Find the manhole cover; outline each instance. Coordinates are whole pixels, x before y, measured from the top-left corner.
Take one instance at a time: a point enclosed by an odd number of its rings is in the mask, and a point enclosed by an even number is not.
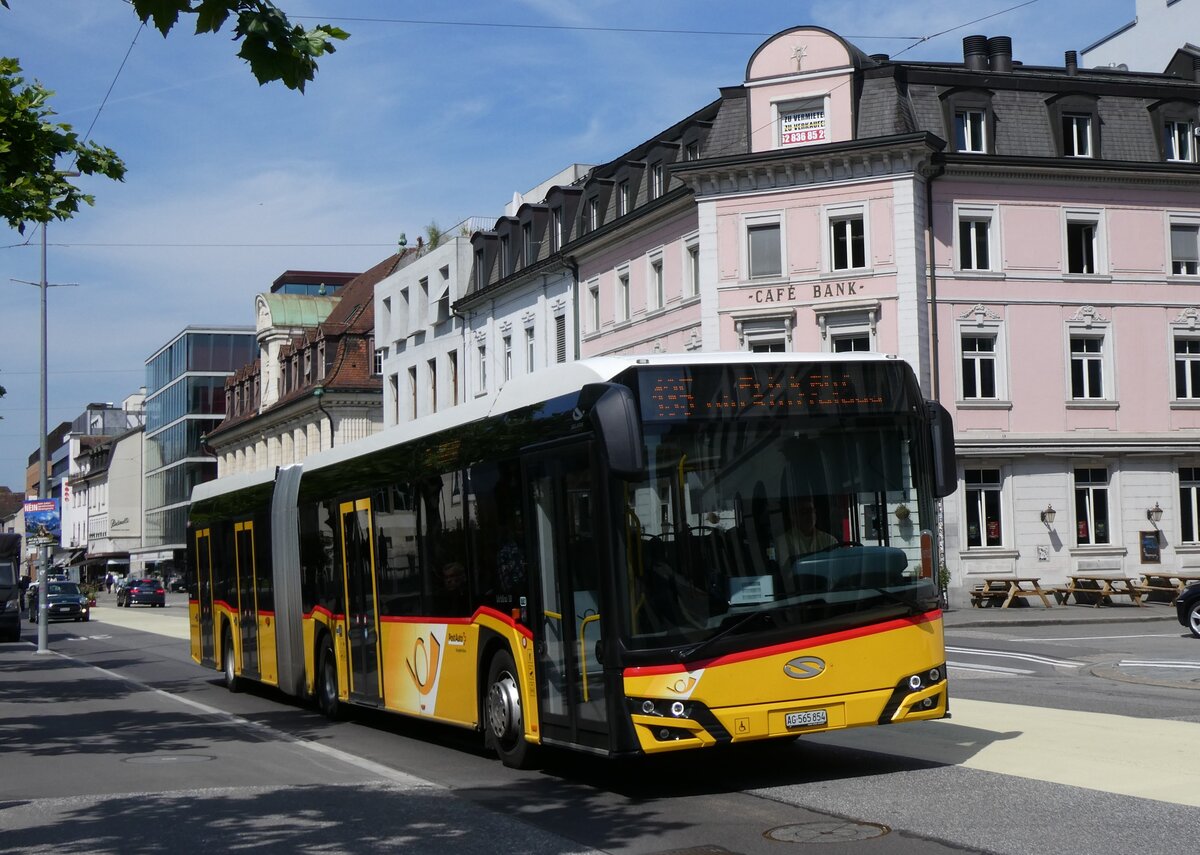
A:
[[[826,820],[782,826],[766,831],[765,836],[770,839],[783,842],[810,843],[837,843],[864,840],[886,835],[890,830],[887,826],[871,823],[865,823],[846,820]]]
[[[152,755],[128,758],[122,762],[149,765],[197,763],[212,761],[216,757],[209,755]]]

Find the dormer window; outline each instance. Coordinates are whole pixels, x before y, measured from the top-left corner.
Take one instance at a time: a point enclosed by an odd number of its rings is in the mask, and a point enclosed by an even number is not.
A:
[[[534,253],[533,232],[533,224],[528,222],[522,225],[522,256],[523,264],[528,265],[533,263],[535,259]]]
[[[624,180],[618,183],[616,204],[617,208],[616,212],[617,216],[622,216],[630,212],[630,185],[628,180]]]
[[[1091,114],[1064,113],[1062,117],[1062,131],[1063,155],[1069,157],[1093,157],[1092,137],[1092,118]]]
[[[1150,120],[1157,136],[1161,157],[1164,162],[1177,163],[1195,163],[1200,160],[1200,155],[1197,150],[1200,140],[1195,136],[1200,126],[1200,115],[1196,101],[1165,100],[1153,103],[1149,107]]]
[[[561,207],[554,207],[550,213],[550,246],[551,252],[556,252],[562,247],[562,231],[563,213]]]
[[[662,162],[658,162],[651,165],[650,169],[651,179],[651,198],[657,198],[664,194],[664,168]]]
[[[955,152],[985,154],[994,152],[994,115],[992,109],[992,94],[989,90],[960,88],[947,91],[941,96],[945,125]]]
[[[600,200],[596,197],[588,198],[587,205],[587,231],[595,231],[599,226],[601,221]]]
[[[1101,154],[1100,124],[1097,98],[1091,95],[1068,94],[1053,97],[1046,102],[1058,154],[1063,157],[1082,158],[1098,158]]]
[[[962,152],[987,153],[986,132],[986,111],[978,108],[968,108],[955,111],[954,118],[955,151]]]
[[[1172,121],[1168,120],[1164,124],[1163,134],[1165,161],[1191,163],[1196,162],[1196,145],[1195,134],[1197,126],[1193,122],[1183,121]]]

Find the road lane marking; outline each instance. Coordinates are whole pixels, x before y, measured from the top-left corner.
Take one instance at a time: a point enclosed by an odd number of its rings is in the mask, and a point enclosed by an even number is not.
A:
[[[1008,658],[1043,664],[1066,667],[1083,667],[1086,663],[1076,660],[1062,659],[1026,653],[946,646],[945,651],[978,656]]]
[[[814,734],[805,738],[845,747],[1122,795],[1200,807],[1200,765],[1187,762],[1180,746],[1200,745],[1200,723],[1067,710],[955,698],[951,697],[951,720],[920,722],[882,728],[863,728]]]
[[[1001,674],[1009,676],[1028,676],[1037,673],[1031,670],[979,664],[969,664],[947,661],[947,667],[951,669],[994,674]]]
[[[76,658],[70,655],[54,651],[57,655],[90,668],[110,677],[187,706],[204,715],[222,719],[234,725],[252,730],[258,735],[297,746],[339,761],[394,783],[402,784],[410,788],[442,789],[437,784],[329,746],[302,738],[186,697],[159,689],[134,679]]]
[[[1196,669],[1200,670],[1200,664],[1195,661],[1146,660],[1123,660],[1119,662],[1117,667],[1132,666],[1141,667],[1182,669]]]

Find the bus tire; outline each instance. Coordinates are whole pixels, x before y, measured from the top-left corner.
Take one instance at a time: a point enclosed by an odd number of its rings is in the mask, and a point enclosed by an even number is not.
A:
[[[222,658],[224,677],[224,684],[228,691],[235,693],[240,692],[242,688],[242,682],[236,672],[235,651],[230,630],[227,626],[223,632],[222,653]]]
[[[343,707],[339,695],[337,664],[332,641],[328,635],[324,635],[319,648],[316,687],[316,698],[318,709],[329,721],[339,721],[343,716]]]
[[[522,707],[518,675],[512,656],[507,650],[501,650],[492,657],[489,665],[485,699],[485,741],[488,747],[496,752],[505,766],[521,769],[530,767],[533,752],[531,744],[525,740]]]

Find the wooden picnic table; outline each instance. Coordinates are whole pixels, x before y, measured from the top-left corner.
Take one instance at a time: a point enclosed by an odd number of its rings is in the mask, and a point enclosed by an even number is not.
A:
[[[1200,580],[1200,573],[1188,573],[1163,570],[1158,571],[1146,571],[1142,582],[1139,586],[1141,592],[1149,599],[1158,596],[1163,600],[1173,603],[1183,591],[1190,582]]]
[[[1090,604],[1096,607],[1103,605],[1112,605],[1113,596],[1128,596],[1135,605],[1141,606],[1142,592],[1136,578],[1107,574],[1068,574],[1069,585],[1058,591],[1064,603],[1069,600],[1070,596],[1075,595],[1077,603]]]
[[[1026,599],[1039,596],[1046,608],[1052,607],[1046,592],[1040,585],[1040,577],[1024,577],[1004,576],[1002,577],[984,577],[981,586],[971,594],[972,605],[980,607],[999,604],[999,608],[1008,608],[1016,598]]]

